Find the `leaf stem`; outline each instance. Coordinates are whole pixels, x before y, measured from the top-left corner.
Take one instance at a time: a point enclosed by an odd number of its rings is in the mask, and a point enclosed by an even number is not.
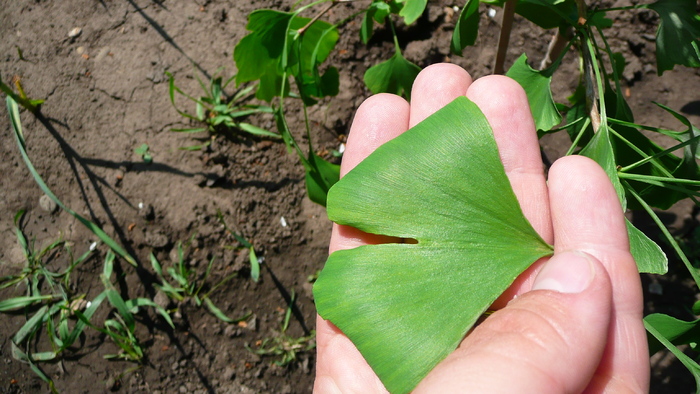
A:
[[[673,183],[686,184],[700,186],[700,181],[696,180],[680,178],[672,178],[656,176],[638,174],[618,172],[618,176],[622,179],[638,180],[642,181],[645,180],[649,180],[663,182],[669,182]]]
[[[580,130],[575,139],[566,153],[565,156],[567,156],[571,155],[577,146],[582,137],[585,133],[585,131],[591,122],[591,118],[586,117],[583,125]]]
[[[504,65],[512,28],[517,0],[508,0],[504,5],[504,11],[502,24],[498,46],[496,59],[494,69],[494,74],[505,74],[505,70]]]
[[[700,139],[700,134],[688,140],[673,146],[663,151],[647,157],[634,163],[617,170],[622,173],[626,172],[639,166],[645,164],[650,161],[667,155],[676,150],[696,142]]]
[[[692,265],[685,254],[681,249],[674,237],[670,233],[669,231],[650,206],[641,198],[627,182],[623,181],[626,187],[626,189],[642,206],[662,232],[677,254],[679,256],[693,278],[697,286],[700,286],[700,274],[696,268],[692,266]]]
[[[598,108],[598,103],[596,95],[596,91],[593,80],[594,76],[597,79],[598,85],[602,85],[599,79],[599,74],[597,69],[597,65],[590,40],[591,38],[587,31],[582,30],[581,34],[581,38],[584,42],[582,46],[582,50],[584,61],[584,81],[586,97],[586,103],[593,128],[594,133],[597,132],[601,124],[601,113]],[[602,86],[598,86],[598,95],[600,99],[601,112],[605,112],[603,98],[601,94]]]

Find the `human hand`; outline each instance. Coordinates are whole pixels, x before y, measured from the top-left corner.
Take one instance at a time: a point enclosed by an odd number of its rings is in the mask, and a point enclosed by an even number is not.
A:
[[[542,259],[529,268],[492,307],[496,311],[470,333],[456,350],[444,360],[418,385],[415,392],[528,392],[539,393],[562,392],[648,392],[649,366],[645,331],[642,322],[642,293],[636,265],[630,253],[623,213],[614,189],[603,170],[591,160],[577,155],[560,159],[550,168],[548,184],[545,179],[536,132],[525,94],[519,85],[506,77],[490,76],[473,81],[467,72],[455,65],[439,64],[424,69],[414,82],[411,105],[397,96],[382,94],[371,97],[360,106],[353,122],[341,168],[341,177],[379,146],[415,125],[460,95],[465,95],[478,105],[491,124],[505,170],[525,216],[544,240],[554,245],[555,253],[550,259]],[[350,340],[328,321],[317,317],[317,370],[314,392],[319,393],[378,393],[387,391]],[[392,238],[364,233],[350,227],[334,225],[329,252],[370,244],[390,242]]]

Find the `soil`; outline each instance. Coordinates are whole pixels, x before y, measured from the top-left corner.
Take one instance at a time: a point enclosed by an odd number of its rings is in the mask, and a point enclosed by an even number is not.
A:
[[[245,347],[256,348],[261,341],[278,335],[292,294],[296,295],[287,335],[297,338],[313,332],[315,312],[309,279],[324,265],[331,226],[323,209],[306,198],[303,167],[281,144],[240,135],[217,136],[208,148],[196,152],[178,149],[199,143],[189,134],[173,133],[171,129],[193,126],[181,118],[169,102],[167,70],[186,93],[201,95],[196,78],[210,79],[222,65],[224,80],[235,73],[232,55],[234,44],[245,35],[246,16],[256,8],[290,9],[293,0],[201,0],[197,1],[131,0],[19,0],[3,4],[0,14],[0,75],[5,82],[18,76],[29,97],[47,99],[39,115],[21,113],[30,159],[51,190],[69,207],[98,224],[140,262],[136,269],[118,260],[112,280],[124,298],[156,297],[158,279],[148,262],[151,251],[166,266],[172,265],[179,240],[187,243],[186,260],[201,275],[214,257],[208,288],[231,273],[234,277],[212,293],[212,300],[228,317],[250,316],[242,324],[226,324],[192,302],[169,306],[176,309],[174,330],[152,311],[138,313],[136,334],[145,349],[144,365],[102,358],[119,350],[108,337],[88,328],[78,347],[68,351],[60,362],[39,364],[61,393],[117,391],[132,392],[310,393],[314,374],[314,352],[302,352],[285,368],[272,363],[279,358],[255,355]],[[700,125],[699,71],[680,67],[658,78],[653,55],[656,18],[649,10],[614,14],[616,28],[609,33],[610,45],[627,59],[625,92],[639,123],[680,129],[681,124],[650,102],[654,100],[680,111]],[[22,231],[39,247],[59,238],[68,242],[77,257],[98,239],[67,212],[48,211],[39,204],[42,194],[17,150],[5,111],[0,111],[0,131],[5,144],[0,145],[0,276],[19,273],[25,260],[16,239],[13,218],[23,209]],[[359,17],[342,26],[340,41],[328,62],[341,70],[341,94],[310,109],[313,144],[320,153],[338,149],[350,124],[355,109],[369,94],[361,78],[368,67],[386,58],[393,45],[389,31],[379,27],[367,46],[358,40]],[[413,26],[397,25],[405,57],[422,67],[447,60],[464,66],[475,77],[491,74],[500,25],[500,8],[494,18],[487,17],[484,3],[478,43],[459,57],[449,54],[449,42],[457,15],[451,7],[463,5],[463,1],[431,1],[424,16]],[[0,315],[0,393],[46,392],[49,388],[28,367],[11,356],[10,338],[27,321],[22,313]],[[694,290],[686,284],[682,269],[673,261],[670,276],[644,278],[646,286],[660,284],[665,295],[648,294],[648,311],[671,310],[679,317],[690,318],[689,312],[679,307],[694,302]],[[544,54],[551,35],[517,16],[506,64],[510,64],[524,51],[536,65]],[[653,391],[693,392],[692,377],[664,354],[655,358]],[[73,290],[92,299],[104,289],[99,277],[107,248],[98,245],[98,251],[72,275]],[[231,229],[252,242],[264,262],[259,282],[251,280],[246,250],[220,225],[218,211]],[[555,98],[562,103],[575,87],[578,61],[569,55],[554,81]],[[663,218],[681,238],[697,227],[691,205],[682,202]],[[568,137],[561,135],[542,139],[547,160],[554,161],[568,145]],[[350,2],[334,8],[325,18],[334,22],[350,16],[358,7]],[[292,131],[303,141],[303,115],[292,105],[288,115]],[[148,165],[133,150],[147,143],[154,160]],[[274,129],[272,118],[260,117],[249,120],[262,128]],[[21,294],[22,288],[0,290],[0,300]],[[52,267],[66,266],[68,257],[65,252],[53,259]],[[98,323],[109,317],[109,308],[100,308],[95,318]],[[181,97],[177,106],[194,111]],[[68,37],[74,27],[82,31],[76,36]],[[614,6],[628,5],[629,0],[618,0]]]

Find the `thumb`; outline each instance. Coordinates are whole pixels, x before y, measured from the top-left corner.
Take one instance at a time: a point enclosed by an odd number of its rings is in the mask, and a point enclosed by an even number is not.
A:
[[[504,308],[494,313],[465,338],[460,347],[435,368],[418,387],[416,392],[468,392],[509,393],[517,389],[518,393],[580,392],[586,388],[598,365],[606,344],[611,311],[611,284],[605,268],[596,258],[582,252],[568,251],[556,254],[544,265],[535,280],[531,291],[513,300]]]

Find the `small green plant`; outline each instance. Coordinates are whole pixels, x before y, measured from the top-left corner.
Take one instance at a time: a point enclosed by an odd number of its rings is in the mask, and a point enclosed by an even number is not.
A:
[[[32,99],[28,98],[22,86],[19,76],[15,76],[13,80],[16,87],[20,94],[14,92],[11,87],[4,83],[0,76],[0,91],[1,91],[28,110],[33,113],[35,113],[39,110],[39,106],[44,103],[45,100],[41,99]],[[22,59],[21,50],[17,48],[20,59]]]
[[[153,161],[153,157],[149,151],[150,147],[145,143],[138,147],[138,148],[134,149],[134,153],[138,155],[143,159],[144,163],[149,164]]]
[[[217,210],[217,218],[224,228],[226,232],[233,236],[235,240],[240,244],[239,248],[249,249],[249,259],[251,272],[250,273],[251,279],[255,282],[259,281],[260,271],[260,259],[258,259],[255,249],[253,244],[247,240],[241,235],[237,233],[228,227],[222,214],[220,210]]]
[[[9,313],[25,312],[28,321],[13,335],[11,342],[12,354],[15,359],[28,364],[37,375],[48,384],[51,391],[55,391],[52,380],[42,370],[38,363],[50,362],[60,359],[64,351],[75,344],[85,327],[82,322],[72,323],[75,313],[81,310],[88,321],[104,297],[100,295],[91,301],[85,301],[86,295],[74,293],[70,278],[73,271],[92,256],[93,251],[89,250],[75,259],[69,244],[60,239],[39,250],[35,249],[35,241],[27,239],[20,225],[24,212],[20,210],[15,217],[15,235],[24,255],[25,265],[19,274],[0,277],[0,290],[13,287],[25,290],[25,295],[13,297],[0,301],[0,312]],[[46,331],[50,348],[37,351],[34,341],[42,330]],[[68,262],[62,271],[53,271],[48,265],[61,257]]]
[[[215,257],[211,258],[203,275],[200,277],[194,269],[189,268],[185,260],[182,242],[177,242],[177,260],[173,266],[165,270],[176,283],[172,284],[164,277],[162,266],[153,253],[149,255],[152,267],[160,279],[161,284],[155,284],[156,288],[164,293],[171,299],[181,302],[191,298],[199,308],[203,303],[213,315],[222,321],[229,323],[235,323],[247,319],[249,315],[244,316],[238,319],[231,319],[211,301],[210,295],[220,287],[238,274],[234,273],[227,276],[206,291],[202,295],[202,291],[211,272]]]
[[[105,288],[103,293],[116,312],[112,318],[105,320],[103,329],[90,322],[89,318],[79,311],[74,311],[80,321],[94,329],[110,337],[120,349],[120,353],[105,355],[105,359],[119,359],[141,363],[144,356],[143,350],[135,334],[136,322],[134,314],[138,313],[140,307],[153,307],[173,329],[174,325],[167,311],[149,299],[143,298],[124,300],[109,279],[112,275],[115,256],[112,251],[108,251],[104,263],[103,272],[100,277]]]
[[[279,139],[280,135],[242,121],[247,117],[254,114],[269,113],[273,112],[269,106],[248,104],[250,98],[255,92],[255,84],[239,90],[230,98],[225,95],[225,90],[236,77],[235,75],[224,82],[221,76],[212,78],[208,88],[197,74],[196,78],[204,93],[202,97],[196,98],[184,92],[176,86],[172,73],[165,72],[169,79],[169,95],[172,105],[181,116],[201,124],[199,127],[179,129],[171,129],[175,132],[194,133],[208,132],[212,136],[236,131],[250,134],[255,136]],[[178,109],[175,103],[175,92],[195,103],[196,107],[194,115]],[[183,148],[187,150],[198,150],[210,144],[210,139],[202,144]],[[220,69],[215,74],[219,73]]]
[[[274,333],[274,335],[256,343],[256,348],[254,349],[246,345],[246,348],[252,353],[263,356],[272,356],[278,358],[272,362],[277,365],[282,367],[286,367],[296,361],[299,353],[307,352],[315,349],[315,332],[313,331],[307,336],[296,337],[289,336],[287,333],[292,312],[292,308],[296,298],[294,290],[292,291],[290,301],[286,311],[279,331]]]

